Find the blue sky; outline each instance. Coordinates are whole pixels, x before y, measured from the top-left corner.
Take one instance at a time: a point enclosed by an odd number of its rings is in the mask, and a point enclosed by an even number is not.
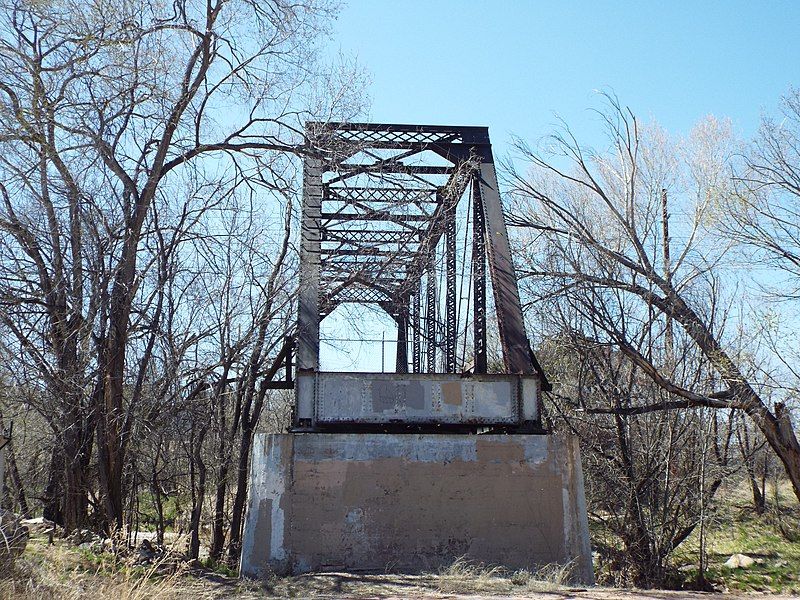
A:
[[[512,132],[532,142],[552,131],[556,113],[565,118],[585,140],[596,144],[592,115],[586,108],[600,105],[594,90],[612,90],[643,119],[654,118],[673,133],[683,133],[706,114],[731,118],[738,133],[747,137],[755,131],[762,110],[772,111],[790,84],[800,85],[800,1],[746,2],[647,2],[423,1],[349,0],[334,27],[331,49],[355,56],[371,74],[372,121],[489,125],[497,154],[503,154]]]

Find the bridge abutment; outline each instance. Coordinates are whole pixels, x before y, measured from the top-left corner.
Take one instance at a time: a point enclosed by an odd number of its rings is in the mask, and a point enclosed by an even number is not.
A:
[[[240,573],[251,578],[326,570],[431,572],[460,558],[508,569],[534,569],[545,564],[572,564],[575,581],[593,583],[582,474],[576,439],[551,435],[503,435],[293,433],[257,436],[254,448],[249,502]]]

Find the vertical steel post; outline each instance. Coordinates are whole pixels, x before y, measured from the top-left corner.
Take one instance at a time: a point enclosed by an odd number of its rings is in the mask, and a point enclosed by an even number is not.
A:
[[[396,362],[395,369],[397,373],[408,373],[408,335],[407,301],[406,301],[395,317],[397,328],[397,337]]]
[[[412,307],[411,325],[412,329],[412,364],[414,373],[420,373],[421,367],[420,319],[421,299],[420,294],[421,290],[418,288],[414,293],[414,297]]]
[[[435,247],[428,256],[426,291],[426,344],[427,354],[426,359],[427,365],[427,373],[436,373],[436,316],[436,303],[437,299],[436,278]]]
[[[473,303],[474,373],[487,373],[486,324],[486,259],[485,222],[483,206],[478,178],[474,176],[471,185],[473,212],[472,251]]]
[[[445,199],[451,205],[446,208],[445,219],[446,277],[446,311],[445,334],[445,369],[447,373],[454,373],[456,369],[456,346],[457,334],[456,311],[456,214],[455,203],[458,199]]]
[[[300,270],[298,333],[297,363],[299,371],[310,370],[314,371],[319,369],[320,295],[319,288],[320,284],[321,210],[323,189],[322,178],[322,161],[316,156],[306,156],[303,174],[303,194],[301,227]]]

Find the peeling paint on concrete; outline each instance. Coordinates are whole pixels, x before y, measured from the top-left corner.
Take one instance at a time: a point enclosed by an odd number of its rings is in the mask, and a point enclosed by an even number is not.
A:
[[[338,434],[296,434],[305,436],[302,444],[296,444],[295,451],[297,460],[317,462],[334,461],[356,462],[361,461],[371,461],[388,458],[400,458],[410,462],[423,462],[446,463],[457,461],[464,462],[473,462],[477,460],[477,448],[474,440],[476,436],[415,434],[386,435],[380,434],[373,435],[363,434],[356,435]],[[504,438],[508,436],[483,436],[489,438]],[[339,438],[335,444],[330,443],[334,437]],[[445,438],[447,443],[440,443]]]
[[[528,444],[524,445],[525,460],[527,464],[538,465],[546,462],[550,453],[558,449],[553,447],[558,445],[553,440],[549,440],[548,443],[532,444]],[[544,436],[536,436],[540,438]]]
[[[557,436],[504,435],[286,434],[258,437],[254,449],[251,498],[246,522],[241,574],[260,577],[269,570],[284,574],[327,568],[419,571],[434,569],[463,555],[477,561],[514,568],[533,568],[542,564],[575,560],[580,566],[579,577],[586,582],[591,575],[591,561],[579,463],[560,468],[555,464],[575,462],[577,445]],[[271,516],[269,528],[262,520],[267,513]]]
[[[250,490],[246,517],[248,525],[244,530],[240,570],[250,572],[255,576],[262,576],[269,570],[286,561],[285,538],[287,522],[285,507],[286,500],[287,471],[291,464],[291,447],[294,440],[293,436],[273,436],[257,435],[254,440],[250,474]]]
[[[582,465],[578,438],[573,436],[565,438],[565,444],[570,448],[571,458],[569,462],[571,473],[570,479],[573,483],[571,498],[573,505],[573,518],[576,525],[572,532],[577,562],[577,568],[584,578],[585,582],[589,584],[594,584],[594,575],[590,539],[588,533],[588,522],[586,523],[587,535],[582,535],[584,523],[587,519],[587,509]]]
[[[512,463],[523,464],[525,461],[525,444],[516,441],[519,436],[479,436],[476,441],[476,445],[477,457],[479,461],[499,464]]]

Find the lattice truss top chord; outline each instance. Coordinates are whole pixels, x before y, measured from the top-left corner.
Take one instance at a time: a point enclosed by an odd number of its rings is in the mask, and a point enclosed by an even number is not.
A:
[[[322,157],[322,190],[320,222],[320,310],[323,317],[343,302],[372,303],[382,305],[391,313],[393,305],[416,289],[427,265],[426,259],[444,232],[446,210],[458,201],[475,169],[470,158],[470,149],[479,144],[489,144],[484,128],[459,127],[455,128],[353,124],[312,124],[309,128],[311,143],[319,147]]]

